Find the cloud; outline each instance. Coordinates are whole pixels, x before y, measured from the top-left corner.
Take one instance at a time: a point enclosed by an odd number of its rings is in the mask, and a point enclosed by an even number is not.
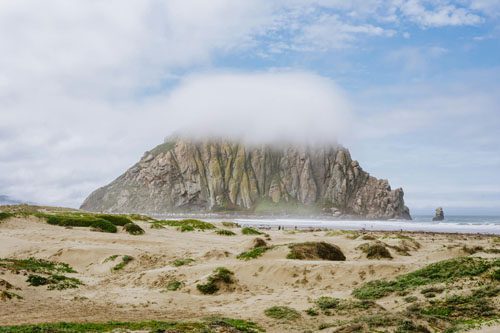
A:
[[[419,47],[411,46],[413,47],[404,47],[397,49],[388,51],[385,57],[387,62],[391,64],[399,64],[405,71],[414,72],[423,72],[429,70],[429,65],[437,59],[448,53],[448,49],[439,46]]]
[[[297,50],[316,51],[325,51],[335,49],[340,49],[350,47],[361,37],[369,37],[373,36],[388,37],[395,35],[395,31],[382,28],[382,27],[369,24],[353,24],[344,22],[336,15],[326,15],[321,17],[313,23],[304,27],[300,33],[294,38],[292,48]]]
[[[110,181],[136,160],[145,150],[160,142],[170,131],[191,128],[202,134],[200,119],[217,132],[264,138],[293,138],[334,140],[348,116],[349,100],[333,81],[304,71],[272,72],[264,69],[277,63],[256,64],[257,53],[273,58],[276,52],[323,52],[357,46],[370,38],[388,38],[407,30],[408,23],[417,22],[419,28],[443,25],[479,24],[475,16],[486,15],[486,0],[481,7],[461,1],[462,7],[452,6],[449,1],[424,1],[417,11],[403,13],[401,7],[411,1],[358,0],[354,1],[328,0],[263,0],[245,1],[223,0],[111,0],[107,1],[89,0],[0,0],[0,39],[3,45],[0,66],[0,194],[40,203],[77,206],[89,191]],[[229,57],[237,63],[248,62],[248,68],[265,68],[259,73],[218,73],[212,67]],[[208,106],[216,110],[208,116]]]
[[[349,111],[350,107],[344,92],[331,80],[307,72],[265,72],[261,73],[220,73],[191,76],[182,81],[178,87],[174,89],[166,101],[164,107],[166,119],[175,119],[175,124],[171,124],[172,131],[198,136],[227,136],[248,141],[265,142],[287,141],[300,142],[316,142],[320,141],[333,142],[348,129]]]
[[[482,17],[472,12],[469,8],[459,7],[456,6],[447,1],[431,1],[409,0],[402,3],[400,7],[402,14],[410,20],[424,27],[460,26],[465,25],[476,25],[482,23],[483,21]],[[431,6],[426,7],[424,3],[431,3]]]

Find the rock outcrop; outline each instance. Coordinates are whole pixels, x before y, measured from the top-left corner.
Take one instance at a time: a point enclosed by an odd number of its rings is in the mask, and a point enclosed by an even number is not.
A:
[[[433,217],[433,221],[443,221],[444,219],[444,212],[442,207],[437,207],[435,211],[435,216]]]
[[[144,154],[140,161],[111,183],[94,191],[84,202],[80,208],[91,211],[155,213],[189,212],[242,211],[260,214],[271,213],[305,214],[328,214],[332,216],[358,216],[370,219],[410,218],[409,210],[404,204],[402,189],[392,190],[387,180],[378,180],[362,170],[357,161],[352,160],[348,150],[339,146],[275,146],[267,145],[253,146],[222,140],[193,141],[186,139],[172,139]]]

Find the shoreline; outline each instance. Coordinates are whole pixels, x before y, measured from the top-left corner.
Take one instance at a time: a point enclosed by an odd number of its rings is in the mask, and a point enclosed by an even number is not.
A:
[[[273,225],[274,227],[281,226],[287,228],[298,228],[302,229],[309,228],[332,229],[350,230],[381,231],[424,232],[442,233],[451,234],[471,234],[500,235],[500,224],[462,224],[451,222],[425,222],[387,221],[382,221],[344,220],[340,221],[336,220],[289,219],[234,219],[234,221],[243,225],[268,227]]]

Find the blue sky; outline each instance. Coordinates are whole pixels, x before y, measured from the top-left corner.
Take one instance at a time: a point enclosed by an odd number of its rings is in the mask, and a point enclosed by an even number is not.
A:
[[[338,138],[367,171],[380,178],[388,178],[394,187],[404,187],[406,201],[413,213],[431,213],[439,204],[449,213],[500,214],[500,0],[366,0],[362,1],[312,0],[235,1],[229,0],[62,1],[5,0],[0,6],[0,194],[43,204],[77,206],[94,189],[114,179],[148,150],[174,131],[194,129],[203,134],[206,126],[228,135],[241,132],[266,140],[278,135],[298,140]]]

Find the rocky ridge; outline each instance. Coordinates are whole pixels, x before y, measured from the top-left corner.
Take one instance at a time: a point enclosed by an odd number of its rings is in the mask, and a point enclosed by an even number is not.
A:
[[[84,202],[80,208],[91,211],[155,213],[194,212],[250,212],[260,214],[286,213],[291,214],[324,214],[332,216],[354,216],[372,219],[411,219],[409,211],[404,202],[402,189],[392,190],[387,180],[380,180],[371,176],[361,168],[358,162],[352,159],[348,150],[340,146],[248,145],[230,141],[213,139],[204,141],[176,138],[169,140],[143,155],[142,159],[110,184],[96,190]]]

